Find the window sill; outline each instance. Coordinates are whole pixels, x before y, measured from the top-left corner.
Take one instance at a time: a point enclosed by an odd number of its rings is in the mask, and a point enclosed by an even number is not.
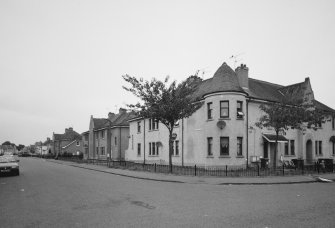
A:
[[[214,156],[212,155],[208,156],[206,157],[208,158],[214,158]]]
[[[237,116],[236,120],[244,120],[243,116],[242,118],[238,118]]]
[[[284,155],[284,157],[295,157],[297,155]]]
[[[207,119],[208,123],[210,121],[214,121],[214,119]]]
[[[178,155],[172,155],[172,157],[181,157]]]
[[[148,132],[158,131],[160,129],[150,129],[152,130],[148,130]]]
[[[219,120],[232,120],[228,117],[220,117]]]
[[[228,155],[222,155],[220,156],[218,157],[220,158],[232,158]]]
[[[141,155],[137,155],[137,157],[141,157]]]
[[[148,155],[148,157],[159,157],[159,155]]]
[[[244,156],[243,155],[240,155],[236,156],[236,158],[244,158]]]
[[[141,132],[137,132],[137,134],[141,134]]]

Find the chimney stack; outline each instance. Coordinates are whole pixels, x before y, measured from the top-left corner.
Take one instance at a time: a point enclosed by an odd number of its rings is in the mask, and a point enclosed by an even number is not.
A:
[[[114,113],[110,112],[108,114],[108,119],[112,120],[111,119],[116,115]]]
[[[248,89],[249,88],[248,81],[248,73],[249,69],[248,68],[245,64],[241,64],[240,66],[235,69],[235,73],[237,74],[238,81],[240,86],[244,89]]]
[[[119,110],[119,114],[127,113],[126,112],[127,110],[123,108],[120,108]]]

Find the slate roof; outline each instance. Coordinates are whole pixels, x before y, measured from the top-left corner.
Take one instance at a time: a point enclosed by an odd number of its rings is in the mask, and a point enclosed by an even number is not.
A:
[[[217,92],[239,92],[246,93],[240,86],[237,77],[236,73],[224,62],[217,70],[212,78],[202,81],[194,95],[195,98],[200,98],[208,94],[214,93]]]
[[[203,81],[199,85],[197,90],[193,95],[195,99],[202,99],[205,95],[217,92],[239,92],[246,93],[249,97],[269,101],[281,102],[284,99],[288,99],[295,103],[299,103],[303,102],[305,92],[309,82],[308,78],[303,82],[285,86],[272,83],[251,78],[248,78],[249,87],[246,90],[242,89],[238,82],[237,75],[232,68],[231,68],[224,62],[215,73],[213,77]],[[335,112],[333,109],[327,106],[316,100],[312,100],[316,106],[316,107],[328,111]]]
[[[57,141],[66,141],[81,140],[82,136],[80,134],[73,130],[69,130],[67,131],[63,134],[54,134],[54,140]]]
[[[124,126],[129,126],[129,124],[128,120],[135,117],[135,113],[133,112],[121,112],[121,113],[114,115],[111,119],[103,118],[93,118],[94,124],[94,130],[96,130],[109,127],[109,126],[113,127]],[[110,124],[111,122],[111,126]]]

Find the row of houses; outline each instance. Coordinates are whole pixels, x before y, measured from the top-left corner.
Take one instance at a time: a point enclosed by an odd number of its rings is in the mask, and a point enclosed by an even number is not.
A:
[[[267,159],[271,164],[275,149],[275,132],[272,128],[260,129],[255,125],[262,113],[259,107],[261,104],[280,101],[284,98],[293,100],[299,103],[304,102],[312,103],[318,108],[328,112],[330,121],[323,122],[317,129],[307,127],[303,130],[291,129],[281,134],[279,140],[277,158],[278,162],[286,160],[301,159],[310,164],[321,158],[333,159],[335,155],[335,127],[334,110],[315,99],[310,80],[306,77],[304,81],[291,85],[285,86],[250,78],[248,66],[242,64],[234,70],[224,62],[210,79],[202,81],[193,96],[205,104],[190,117],[179,120],[174,129],[173,164],[184,165],[192,165],[196,164],[208,166],[235,165],[251,164],[262,159]],[[64,134],[53,134],[52,145],[52,153],[61,154],[68,152],[74,154],[82,153],[85,159],[101,159],[124,160],[137,162],[167,164],[169,159],[168,130],[164,125],[153,119],[145,119],[137,116],[133,113],[121,108],[118,114],[111,113],[105,118],[95,118],[91,116],[89,123],[89,130],[81,134],[76,133],[72,128],[66,129]]]

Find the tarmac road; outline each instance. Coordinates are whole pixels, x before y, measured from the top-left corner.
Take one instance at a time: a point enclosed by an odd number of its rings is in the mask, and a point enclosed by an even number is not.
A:
[[[0,227],[335,227],[335,183],[282,184],[278,185],[217,185],[161,182],[131,178],[49,162],[41,159],[31,158],[20,158],[21,175],[17,177],[0,177]]]

